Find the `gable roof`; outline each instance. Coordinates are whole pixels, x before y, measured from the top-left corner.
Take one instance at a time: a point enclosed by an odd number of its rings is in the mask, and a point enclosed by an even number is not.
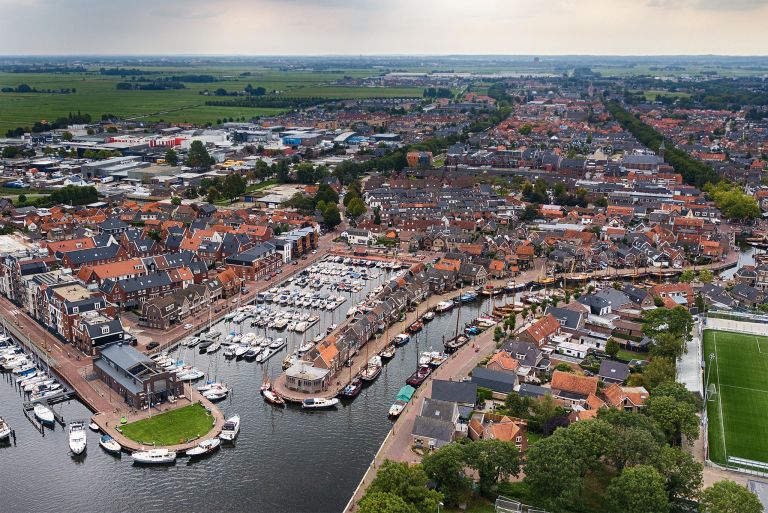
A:
[[[448,401],[464,404],[474,404],[477,399],[477,383],[462,381],[432,380],[432,398],[437,400]]]
[[[552,376],[551,386],[552,390],[576,393],[586,397],[596,393],[598,385],[598,378],[583,376],[563,371],[555,370]]]

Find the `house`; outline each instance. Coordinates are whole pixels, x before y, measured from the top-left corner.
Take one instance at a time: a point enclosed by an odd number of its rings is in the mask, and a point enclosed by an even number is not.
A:
[[[742,307],[754,308],[759,304],[763,303],[764,300],[762,291],[748,285],[742,284],[737,284],[731,289],[730,294]]]
[[[559,333],[561,325],[559,320],[549,313],[548,313],[518,334],[518,337],[521,341],[533,343],[540,348],[547,344],[553,336]]]
[[[369,230],[351,228],[345,231],[348,244],[359,245],[368,245],[374,241],[373,233]],[[341,235],[344,237],[344,234]]]
[[[686,283],[670,283],[666,284],[655,285],[651,289],[651,294],[655,297],[661,298],[665,306],[671,308],[678,306],[683,306],[687,308],[694,306],[695,300],[693,290],[690,284]]]
[[[142,310],[142,314],[139,320],[142,325],[157,329],[166,330],[178,322],[180,318],[179,313],[181,307],[174,296],[168,296],[158,297],[143,304]]]
[[[250,280],[256,280],[274,273],[283,263],[283,258],[276,250],[275,246],[269,243],[262,243],[254,246],[249,249],[238,254],[230,256],[225,259],[228,268],[232,269],[239,278]]]
[[[117,343],[112,343],[101,348],[99,356],[94,359],[93,368],[97,377],[124,399],[128,406],[138,409],[142,409],[152,405],[160,404],[182,395],[183,391],[183,382],[176,380],[176,374],[162,369],[150,358],[127,344]]]
[[[477,384],[472,382],[462,381],[440,380],[436,379],[432,381],[432,399],[444,401],[448,401],[456,403],[461,406],[465,406],[474,407],[477,401]]]
[[[501,349],[508,354],[518,362],[519,366],[517,371],[518,379],[526,383],[531,382],[538,383],[543,375],[549,371],[550,366],[550,362],[536,344],[518,340],[514,340],[506,343]]]
[[[607,404],[611,407],[628,411],[636,411],[643,407],[649,397],[648,391],[643,387],[625,387],[618,384],[613,384],[605,389],[603,393]]]
[[[520,453],[524,454],[528,445],[526,433],[527,421],[502,415],[485,412],[477,412],[470,421],[468,428],[468,436],[471,440],[488,439],[494,439],[503,441],[513,443]]]
[[[555,370],[552,375],[551,385],[553,397],[561,402],[567,407],[572,407],[576,405],[583,405],[589,396],[597,392],[598,382],[598,378],[579,375],[573,373]]]
[[[73,345],[85,354],[92,356],[97,354],[101,348],[110,343],[123,341],[125,332],[120,319],[107,316],[95,311],[90,311],[75,319],[73,326]]]
[[[629,367],[626,363],[605,359],[607,360],[602,360],[598,373],[598,377],[607,384],[620,384],[627,380],[631,372]]]
[[[548,306],[545,314],[551,315],[557,319],[562,327],[573,329],[578,329],[583,328],[585,321],[585,316],[584,312],[568,308],[563,308]]]
[[[286,370],[286,386],[290,389],[306,393],[316,393],[324,390],[327,386],[331,372],[327,369],[322,369],[310,366],[303,362],[295,364]]]
[[[471,382],[480,387],[488,389],[492,391],[495,398],[504,399],[509,392],[513,391],[518,382],[516,373],[504,372],[481,367],[476,367],[472,372]]]
[[[485,283],[488,275],[486,268],[478,264],[470,263],[461,263],[459,270],[459,279],[467,283],[471,283],[474,285],[481,285]]]
[[[456,403],[447,401],[425,398],[422,404],[420,415],[416,417],[412,431],[413,445],[431,450],[439,448],[453,441],[459,417],[459,411]]]
[[[517,374],[520,364],[514,357],[505,351],[500,351],[492,355],[486,366],[489,369],[505,372],[511,372]]]

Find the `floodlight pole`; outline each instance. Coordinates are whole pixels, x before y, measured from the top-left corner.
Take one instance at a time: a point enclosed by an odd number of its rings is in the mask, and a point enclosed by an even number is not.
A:
[[[705,404],[709,399],[709,388],[710,374],[713,360],[717,359],[716,358],[716,354],[714,352],[709,354],[709,363],[710,363],[707,369],[707,376],[705,390]]]

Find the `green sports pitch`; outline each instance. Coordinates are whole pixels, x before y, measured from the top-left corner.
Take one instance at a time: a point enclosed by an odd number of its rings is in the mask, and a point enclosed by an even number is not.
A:
[[[726,331],[706,330],[704,334],[705,384],[708,393],[707,404],[709,459],[716,463],[768,471],[768,337],[751,334]]]

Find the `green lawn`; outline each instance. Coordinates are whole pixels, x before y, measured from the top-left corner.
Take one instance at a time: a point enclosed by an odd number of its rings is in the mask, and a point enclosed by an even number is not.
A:
[[[213,418],[201,404],[194,404],[122,426],[122,433],[129,438],[141,443],[151,445],[175,445],[204,435],[212,429]]]
[[[723,331],[707,330],[704,334],[704,353],[707,366],[705,370],[705,386],[711,391],[714,383],[716,392],[707,402],[709,454],[711,460],[718,463],[728,463],[728,457],[736,457],[768,463],[768,380],[768,337]],[[710,354],[715,354],[716,358],[710,363]]]
[[[638,352],[624,349],[620,349],[618,353],[617,352],[617,357],[619,360],[623,360],[627,362],[631,360],[636,359],[643,360],[648,359],[648,353]]]

